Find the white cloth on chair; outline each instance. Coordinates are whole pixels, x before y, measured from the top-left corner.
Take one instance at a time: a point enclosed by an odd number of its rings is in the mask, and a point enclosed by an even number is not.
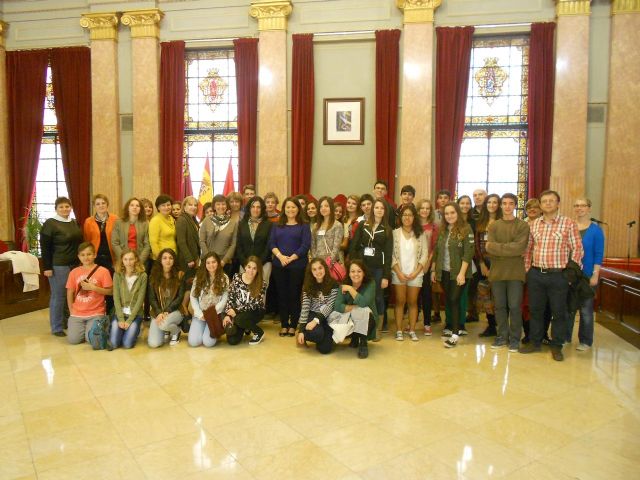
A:
[[[38,258],[31,254],[19,251],[11,251],[0,254],[0,259],[8,260],[12,260],[12,268],[15,275],[21,272],[24,285],[23,292],[35,291],[39,289],[39,280],[40,268]]]

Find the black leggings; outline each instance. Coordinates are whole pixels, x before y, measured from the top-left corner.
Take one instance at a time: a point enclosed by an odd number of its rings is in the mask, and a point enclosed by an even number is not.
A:
[[[227,328],[226,332],[227,340],[230,345],[236,345],[242,342],[245,330],[248,330],[255,334],[264,335],[264,330],[257,325],[262,319],[264,315],[263,311],[254,310],[252,311],[238,312],[233,320],[233,325]]]
[[[272,276],[277,284],[278,302],[278,311],[280,318],[282,328],[296,328],[299,319],[301,308],[301,293],[305,270],[304,268],[298,268],[284,267],[273,265]]]
[[[455,277],[451,279],[451,275],[449,271],[442,271],[441,285],[445,293],[446,301],[446,306],[451,313],[451,322],[452,332],[457,335],[459,330],[461,310],[460,309],[460,299],[465,286],[458,285]]]
[[[315,312],[309,312],[308,322],[318,319],[320,323],[310,330],[306,330],[306,325],[301,327],[301,331],[304,335],[305,341],[315,343],[317,351],[324,355],[332,352],[334,344],[332,336],[333,331],[322,315]]]

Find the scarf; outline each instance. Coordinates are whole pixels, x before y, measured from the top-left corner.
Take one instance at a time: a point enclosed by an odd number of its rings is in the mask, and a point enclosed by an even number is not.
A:
[[[229,224],[230,220],[230,216],[225,214],[226,215],[219,216],[214,214],[211,218],[212,221],[219,231],[222,230]]]
[[[251,217],[248,219],[248,223],[250,234],[252,241],[255,240],[255,233],[258,227],[262,220],[262,218],[258,218],[257,220]]]

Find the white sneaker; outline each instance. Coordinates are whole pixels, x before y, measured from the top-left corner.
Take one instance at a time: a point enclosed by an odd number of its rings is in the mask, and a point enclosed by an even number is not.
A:
[[[404,339],[403,332],[401,331],[397,331],[396,334],[395,339],[398,341],[403,341]]]
[[[415,332],[416,331],[409,331],[409,336],[412,341],[417,342],[419,340]]]
[[[458,336],[456,335],[452,335],[451,337],[447,338],[444,342],[445,349],[446,348],[452,348],[456,346],[458,342]]]
[[[592,347],[588,345],[583,343],[580,343],[576,348],[577,351],[586,351],[590,349]]]
[[[173,346],[179,343],[180,341],[180,332],[176,333],[178,334],[172,335],[169,343],[170,346]]]
[[[461,329],[460,331],[459,329],[458,335],[461,336],[466,336],[468,335],[468,331],[464,330],[466,329]]]
[[[452,335],[452,331],[449,329],[445,329],[447,328],[443,329],[441,336],[444,337],[450,337]]]
[[[432,336],[432,330],[431,326],[428,325],[424,327],[424,335],[427,336]]]

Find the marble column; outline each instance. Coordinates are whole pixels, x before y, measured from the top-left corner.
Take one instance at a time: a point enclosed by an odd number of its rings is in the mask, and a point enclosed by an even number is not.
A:
[[[640,136],[640,65],[640,0],[614,0],[612,4],[611,47],[609,78],[609,99],[607,127],[606,154],[603,187],[603,220],[608,223],[606,254],[611,257],[627,257],[629,230],[626,223],[635,220],[636,224],[631,229],[631,257],[638,257],[638,241],[640,202]]]
[[[82,15],[80,22],[82,27],[89,29],[91,45],[92,127],[91,195],[101,193],[109,197],[112,211],[117,211],[122,204],[122,188],[120,154],[119,103],[118,80],[117,28],[118,20],[117,13],[93,13]]]
[[[159,24],[164,14],[157,9],[124,12],[120,21],[131,28],[133,77],[132,86],[133,108],[133,168],[134,196],[145,197],[153,200],[160,192],[161,185],[160,176],[160,147],[159,138],[160,134],[159,75],[160,70],[159,39]]]
[[[404,184],[412,184],[416,189],[416,199],[431,198],[432,186],[432,137],[434,28],[433,23],[435,9],[441,4],[441,0],[432,0],[420,2],[405,0],[398,0],[397,5],[404,13],[402,78],[402,92],[400,118],[400,156],[397,168],[397,192]]]
[[[550,188],[558,191],[561,197],[561,212],[566,215],[573,215],[572,203],[575,198],[585,194],[586,180],[585,174],[586,164],[587,111],[588,101],[588,67],[589,45],[590,0],[556,0],[557,27],[556,42],[556,63],[553,141],[551,169]]]
[[[7,99],[6,70],[6,53],[4,39],[4,35],[8,26],[5,22],[0,21],[0,171],[7,172],[11,171],[10,163],[9,144],[8,108]],[[5,207],[0,209],[0,240],[14,239],[12,211],[10,207],[11,203],[11,188],[10,175],[0,175],[0,204]]]
[[[262,195],[270,191],[275,192],[282,201],[289,194],[289,188],[287,106],[287,17],[292,12],[292,6],[289,0],[283,1],[255,1],[251,3],[250,15],[258,20],[259,41],[258,131],[257,136],[257,192]]]

